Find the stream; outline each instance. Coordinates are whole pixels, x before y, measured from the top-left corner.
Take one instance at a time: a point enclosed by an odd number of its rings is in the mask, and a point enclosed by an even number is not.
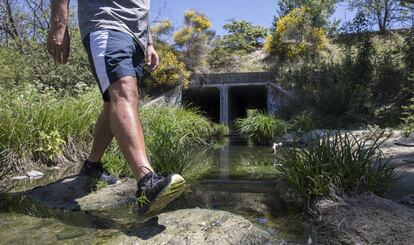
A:
[[[213,166],[207,175],[201,180],[191,185],[183,196],[169,205],[165,211],[196,207],[223,210],[241,215],[256,224],[264,227],[276,236],[282,238],[286,244],[310,244],[312,235],[311,228],[306,217],[297,208],[297,200],[291,190],[280,180],[274,166],[274,156],[270,147],[249,147],[243,142],[235,140],[213,151]],[[42,210],[35,205],[28,207],[15,202],[17,213],[0,204],[0,244],[54,244],[58,243],[67,244],[107,244],[118,236],[128,234],[128,230],[133,227],[145,225],[130,210],[121,208],[110,212],[102,216],[81,211],[77,212],[58,210]],[[77,167],[70,167],[64,170],[57,169],[47,172],[46,176],[37,180],[24,180],[16,182],[12,192],[18,192],[28,190],[36,186],[46,185],[66,176],[76,173]],[[112,224],[114,219],[116,224]]]

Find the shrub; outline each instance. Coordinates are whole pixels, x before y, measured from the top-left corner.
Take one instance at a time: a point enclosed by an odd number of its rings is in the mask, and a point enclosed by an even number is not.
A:
[[[403,135],[406,137],[410,137],[414,132],[414,97],[410,99],[410,103],[406,106],[404,106],[402,107],[403,111],[403,117],[401,118],[403,122]]]
[[[245,137],[254,143],[259,144],[269,144],[275,141],[278,136],[280,136],[287,131],[287,123],[275,117],[266,114],[261,112],[253,111],[248,111],[248,115],[247,118],[241,119],[236,120],[235,125],[236,129],[240,135]]]
[[[269,54],[278,55],[283,60],[296,58],[308,54],[317,54],[327,48],[328,39],[324,29],[317,27],[313,27],[312,24],[310,12],[310,8],[306,6],[294,9],[286,15],[281,18],[276,22],[275,31],[266,41],[265,49]]]
[[[190,74],[186,68],[184,63],[178,60],[178,56],[177,52],[173,50],[170,46],[165,43],[158,41],[156,45],[157,51],[159,55],[160,59],[160,64],[156,71],[150,72],[152,73],[147,72],[144,78],[144,82],[145,86],[148,90],[157,89],[167,90],[177,86],[181,85],[185,88],[189,86],[190,81],[189,80]]]
[[[302,112],[294,117],[290,122],[290,129],[298,133],[298,134],[302,134],[307,132],[311,130],[313,126],[313,123],[311,114],[308,112]]]
[[[373,192],[380,195],[384,193],[396,179],[395,167],[390,164],[390,159],[381,152],[380,147],[384,141],[384,133],[377,135],[372,139],[363,136],[359,138],[349,133],[344,133],[336,132],[324,138],[315,141],[309,145],[306,149],[292,148],[281,149],[280,154],[277,158],[278,163],[277,168],[290,184],[300,195],[303,199],[304,203],[309,203],[319,198],[328,197],[332,192],[339,193],[344,192],[351,193]]]

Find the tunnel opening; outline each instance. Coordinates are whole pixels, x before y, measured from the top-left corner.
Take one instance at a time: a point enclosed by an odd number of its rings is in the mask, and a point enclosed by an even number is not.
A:
[[[198,108],[202,113],[211,120],[216,123],[220,123],[220,92],[219,88],[215,87],[205,87],[197,89],[191,89],[186,93],[184,95],[184,103],[189,106]]]
[[[258,85],[254,86],[234,86],[229,89],[229,125],[232,126],[235,120],[239,118],[247,118],[247,110],[252,109],[256,109],[260,111],[267,112],[267,88],[263,85]]]

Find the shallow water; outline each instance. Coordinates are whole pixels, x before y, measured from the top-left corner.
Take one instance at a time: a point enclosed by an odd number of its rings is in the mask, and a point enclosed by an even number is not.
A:
[[[294,194],[277,177],[277,173],[272,166],[275,160],[270,147],[249,147],[241,142],[232,142],[214,150],[214,165],[208,175],[202,180],[192,185],[182,197],[170,205],[166,211],[171,210],[196,207],[216,209],[228,211],[244,216],[253,222],[268,229],[276,235],[282,238],[289,244],[306,244],[309,238],[310,228],[305,217],[295,208],[296,200]],[[0,244],[55,244],[59,243],[70,244],[85,244],[96,243],[105,244],[117,237],[139,235],[130,233],[130,227],[142,226],[143,221],[136,218],[128,208],[123,208],[100,215],[83,212],[76,212],[55,210],[46,212],[37,209],[35,203],[32,208],[21,207],[15,202],[13,210],[8,207],[0,209]],[[28,190],[34,186],[47,184],[74,172],[77,168],[70,168],[63,171],[51,171],[42,179],[33,181],[20,181],[13,191]]]

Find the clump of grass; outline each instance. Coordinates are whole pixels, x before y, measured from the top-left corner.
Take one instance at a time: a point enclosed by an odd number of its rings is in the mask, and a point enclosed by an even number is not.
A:
[[[247,118],[241,119],[236,120],[235,125],[236,129],[241,136],[245,137],[253,143],[256,144],[269,144],[275,141],[277,137],[281,136],[282,134],[286,132],[288,128],[288,124],[282,120],[264,113],[256,111],[248,111],[248,115]]]
[[[379,195],[383,194],[397,178],[395,167],[390,164],[390,158],[384,155],[380,149],[381,144],[385,141],[384,133],[377,135],[373,138],[368,138],[364,136],[358,138],[350,133],[341,134],[339,131],[312,143],[305,149],[293,148],[282,149],[277,159],[278,164],[276,167],[291,185],[301,196],[305,202],[310,203],[319,198],[327,197],[333,192],[340,193],[344,192],[352,194],[366,192],[372,192]]]
[[[289,123],[290,123],[290,127],[289,129],[295,132],[300,135],[310,131],[313,127],[313,122],[311,113],[307,112],[302,112],[294,117]]]
[[[7,90],[0,87],[0,102],[2,106],[0,108],[0,150],[11,151],[21,158],[34,158],[47,159],[53,161],[53,158],[62,153],[61,150],[71,137],[79,141],[85,141],[90,139],[93,126],[101,107],[98,105],[101,103],[97,92],[90,89],[85,89],[77,96],[66,95],[61,92],[45,87],[28,84],[24,84]],[[38,154],[32,154],[36,149]]]
[[[191,147],[199,146],[210,147],[216,138],[216,126],[204,117],[194,110],[175,107],[159,106],[157,107],[145,108],[141,110],[141,117],[144,128],[145,138],[150,160],[156,170],[162,174],[178,173],[190,180],[200,176],[208,171],[212,161],[204,154],[198,155],[191,151]]]

